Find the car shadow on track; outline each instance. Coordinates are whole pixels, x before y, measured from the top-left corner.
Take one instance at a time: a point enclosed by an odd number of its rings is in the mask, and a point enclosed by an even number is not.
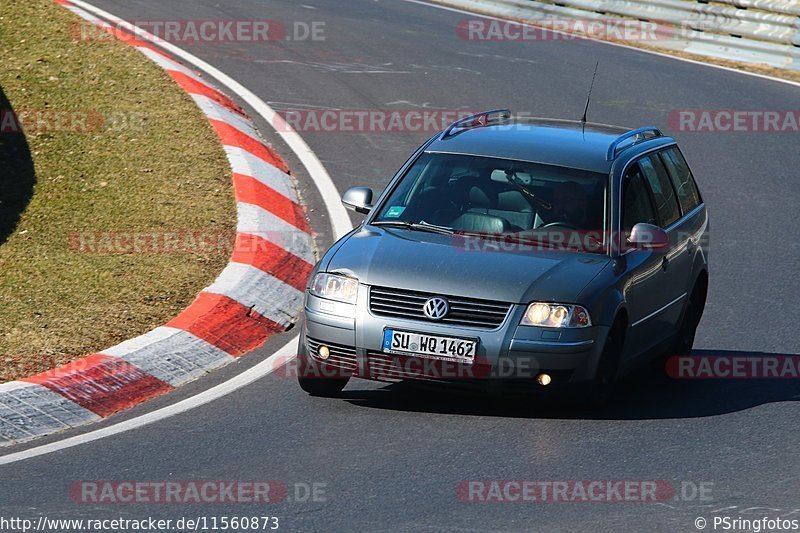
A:
[[[359,390],[356,385],[345,390],[342,397],[351,404],[366,408],[429,413],[520,418],[622,420],[686,418],[711,416],[735,412],[772,402],[793,401],[800,399],[800,379],[674,379],[667,376],[663,368],[649,368],[638,371],[621,382],[612,398],[604,406],[590,409],[571,406],[563,401],[515,396],[499,397],[476,391],[466,391],[444,385],[407,382],[391,384],[379,389]],[[762,357],[788,355],[754,352],[695,350],[693,356]]]
[[[31,200],[36,180],[34,168],[30,150],[25,135],[17,127],[18,122],[8,99],[0,86],[0,245],[4,243],[15,230],[21,215]]]

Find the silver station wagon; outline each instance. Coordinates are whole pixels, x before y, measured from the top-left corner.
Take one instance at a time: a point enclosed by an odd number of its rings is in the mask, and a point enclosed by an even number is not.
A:
[[[708,219],[704,201],[676,141],[650,126],[633,130],[579,121],[513,119],[509,110],[493,110],[460,120],[424,143],[400,169],[374,204],[371,189],[354,186],[342,196],[345,206],[367,216],[362,224],[333,245],[314,269],[307,288],[299,351],[299,384],[308,393],[324,396],[338,395],[352,377],[383,380],[430,380],[510,392],[543,393],[560,390],[592,404],[606,400],[616,380],[644,362],[669,354],[689,353],[705,304],[708,282]]]

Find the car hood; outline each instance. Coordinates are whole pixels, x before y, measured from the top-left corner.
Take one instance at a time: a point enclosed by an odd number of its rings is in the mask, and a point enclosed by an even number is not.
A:
[[[327,272],[341,272],[358,278],[362,284],[401,288],[445,295],[452,295],[517,303],[527,303],[536,299],[574,303],[580,292],[611,260],[605,255],[566,250],[521,250],[503,251],[482,249],[476,252],[475,246],[465,246],[463,238],[401,229],[380,228],[356,231],[338,248],[326,267]]]

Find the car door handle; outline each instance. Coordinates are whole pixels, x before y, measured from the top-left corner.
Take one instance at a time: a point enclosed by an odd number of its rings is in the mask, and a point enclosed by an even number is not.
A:
[[[669,260],[668,257],[665,256],[662,260],[662,264],[661,265],[663,270],[665,270],[667,269],[669,264]]]

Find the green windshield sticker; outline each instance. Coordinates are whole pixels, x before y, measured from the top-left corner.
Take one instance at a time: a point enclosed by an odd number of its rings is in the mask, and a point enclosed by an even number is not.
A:
[[[397,218],[402,214],[406,207],[402,206],[391,206],[386,213],[385,217],[390,218]]]

